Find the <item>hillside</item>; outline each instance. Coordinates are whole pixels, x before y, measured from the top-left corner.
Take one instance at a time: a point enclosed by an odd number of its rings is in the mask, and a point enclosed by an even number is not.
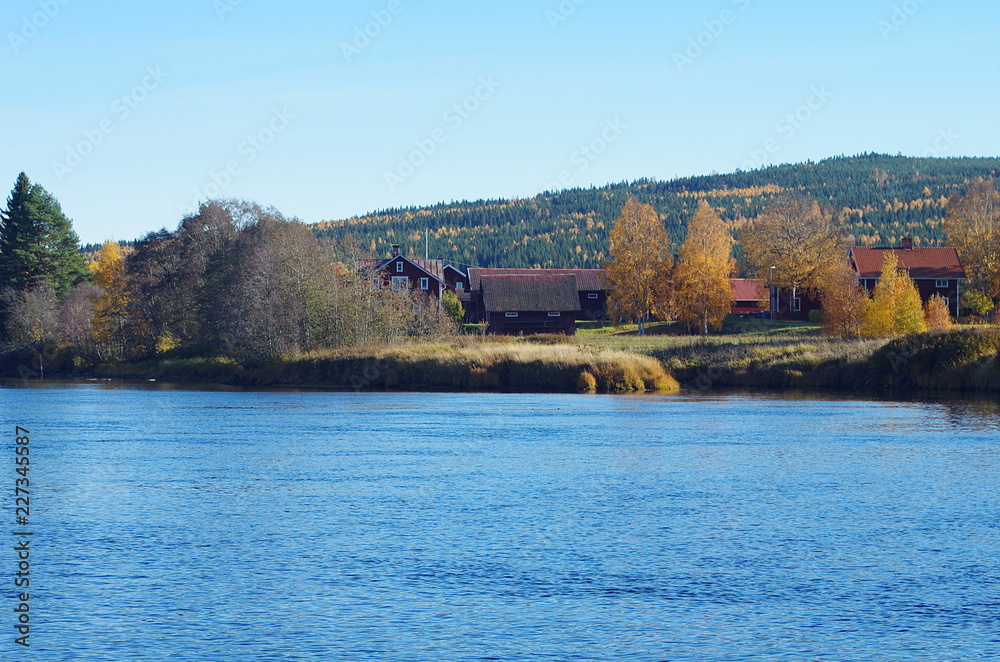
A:
[[[754,217],[773,196],[785,190],[803,190],[833,209],[861,245],[896,244],[902,236],[912,236],[916,246],[940,246],[944,240],[941,224],[950,196],[978,177],[1000,177],[1000,158],[956,158],[938,159],[869,154],[852,157],[837,157],[814,163],[775,166],[759,170],[679,179],[668,182],[645,180],[596,188],[546,192],[529,199],[458,202],[423,208],[390,209],[350,219],[317,223],[313,228],[322,241],[336,246],[350,237],[371,253],[386,254],[391,243],[401,244],[405,253],[423,256],[426,230],[429,234],[429,253],[457,264],[469,266],[590,268],[599,267],[607,257],[608,235],[626,200],[633,196],[654,206],[664,218],[668,234],[676,247],[684,239],[684,225],[701,198],[708,198],[726,220],[735,222]]]

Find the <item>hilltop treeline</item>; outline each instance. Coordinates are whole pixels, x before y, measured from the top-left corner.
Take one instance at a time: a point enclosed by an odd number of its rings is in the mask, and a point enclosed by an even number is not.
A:
[[[684,240],[687,220],[693,215],[700,200],[707,199],[723,218],[738,225],[745,219],[754,219],[777,194],[793,190],[809,194],[834,212],[859,245],[896,245],[902,237],[913,237],[915,246],[941,246],[945,241],[942,223],[950,196],[964,192],[975,179],[1000,176],[1000,158],[922,158],[867,154],[735,173],[675,179],[668,182],[644,180],[601,187],[542,193],[534,198],[451,203],[422,208],[389,209],[341,221],[324,221],[312,227],[324,244],[337,245],[349,238],[372,253],[383,254],[396,242],[409,254],[423,256],[426,238],[430,255],[464,266],[588,268],[601,267],[606,259],[611,227],[630,197],[651,206],[662,216],[673,250]]]

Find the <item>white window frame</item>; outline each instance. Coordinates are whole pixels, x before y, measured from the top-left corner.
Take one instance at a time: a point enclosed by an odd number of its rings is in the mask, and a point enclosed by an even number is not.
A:
[[[400,261],[396,261],[396,272],[401,274],[404,270],[404,262]]]
[[[464,290],[464,282],[462,281],[457,281],[456,284],[456,289],[459,290]]]
[[[423,290],[429,290],[430,288],[429,278],[425,277],[421,277],[419,283],[420,281],[420,289]]]
[[[589,293],[588,295],[588,299],[595,300],[599,299],[599,294],[597,293]]]
[[[391,280],[392,282],[392,290],[395,291],[408,290],[410,286],[409,283],[409,278],[404,276],[402,277],[397,276],[393,276]]]
[[[801,312],[802,308],[802,302],[801,297],[795,296],[791,298],[790,306],[792,312]]]
[[[557,317],[561,317],[561,313],[559,312],[548,312],[548,317],[552,318]]]
[[[935,287],[939,289],[947,289],[949,286],[949,281],[946,279],[936,279],[935,283]]]
[[[519,313],[515,312],[506,312],[505,315],[506,318],[515,318],[519,317]]]

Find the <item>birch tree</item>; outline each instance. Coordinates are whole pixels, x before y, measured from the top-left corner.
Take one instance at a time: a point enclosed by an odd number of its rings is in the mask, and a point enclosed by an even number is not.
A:
[[[800,193],[786,193],[774,198],[752,224],[743,231],[740,242],[746,263],[757,278],[770,279],[773,286],[791,290],[793,300],[801,289],[819,290],[825,271],[841,259],[846,247],[845,234],[842,227],[828,210],[823,209],[814,198]]]
[[[630,198],[612,229],[610,235],[610,250],[611,260],[605,264],[609,306],[615,317],[634,320],[639,325],[639,335],[644,335],[646,320],[653,315],[670,316],[671,273],[673,261],[669,248],[669,239],[658,214],[652,206],[642,204]]]
[[[948,205],[948,211],[944,220],[944,227],[949,245],[957,249],[965,267],[970,287],[992,298],[1000,298],[1000,195],[993,181],[977,180],[963,197],[953,196]]]
[[[847,259],[835,262],[826,274],[820,293],[823,311],[823,329],[829,335],[850,338],[860,335],[865,307],[865,296],[861,289],[858,274]]]
[[[922,301],[915,284],[905,270],[898,269],[898,259],[894,252],[888,251],[885,257],[879,280],[874,289],[870,299],[866,299],[863,312],[861,334],[867,337],[889,337],[924,332],[926,328]]]
[[[725,317],[731,309],[732,299],[730,277],[736,263],[732,256],[733,238],[718,213],[703,199],[688,224],[687,236],[679,251],[674,277],[676,309],[679,319],[691,329],[697,328],[700,332],[707,335],[711,329],[720,328]]]

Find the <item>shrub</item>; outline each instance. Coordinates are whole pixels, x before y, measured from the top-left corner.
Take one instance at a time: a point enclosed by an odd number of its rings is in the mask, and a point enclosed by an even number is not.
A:
[[[877,385],[901,388],[952,389],[973,389],[977,387],[976,378],[980,364],[986,362],[993,363],[1000,347],[1000,331],[975,329],[940,333],[930,333],[893,340],[875,354],[870,361],[871,374]]]
[[[946,331],[951,329],[952,325],[951,317],[947,303],[944,298],[937,294],[935,294],[928,300],[925,311],[925,320],[928,329],[934,331]]]
[[[992,300],[984,294],[975,290],[971,290],[962,294],[961,301],[962,310],[969,314],[981,318],[988,316],[994,309],[994,304]]]

